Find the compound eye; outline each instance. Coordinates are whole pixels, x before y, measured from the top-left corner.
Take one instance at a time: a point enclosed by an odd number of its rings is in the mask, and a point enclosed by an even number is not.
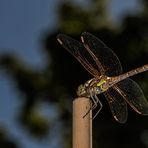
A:
[[[84,88],[85,87],[81,84],[78,88],[78,90],[82,91]]]
[[[84,85],[81,84],[78,88],[77,93],[78,96],[83,96],[81,95],[85,94],[85,90]]]

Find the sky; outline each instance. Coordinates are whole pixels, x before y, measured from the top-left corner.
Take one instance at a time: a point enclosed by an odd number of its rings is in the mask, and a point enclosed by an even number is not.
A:
[[[43,68],[46,63],[46,56],[40,50],[42,47],[39,41],[40,40],[40,36],[45,29],[51,30],[56,29],[56,25],[58,18],[56,11],[58,7],[60,0],[24,0],[26,1],[20,0],[0,0],[0,54],[5,53],[13,53],[19,56],[25,63],[34,68]],[[47,142],[39,142],[39,141],[29,137],[29,135],[26,131],[22,131],[22,128],[17,125],[15,121],[15,116],[17,111],[21,105],[18,98],[21,96],[16,93],[14,86],[15,86],[13,80],[6,75],[3,71],[0,71],[0,114],[0,128],[4,126],[8,129],[8,133],[14,137],[14,141],[20,141],[20,148],[44,148],[49,147],[53,148],[59,147],[58,145],[59,143],[55,140],[49,143]],[[111,0],[111,4],[108,11],[111,11],[112,17],[115,21],[119,21],[122,17],[122,14],[128,11],[132,12],[139,7],[135,0]],[[76,0],[77,2],[82,3],[85,1],[83,0]]]

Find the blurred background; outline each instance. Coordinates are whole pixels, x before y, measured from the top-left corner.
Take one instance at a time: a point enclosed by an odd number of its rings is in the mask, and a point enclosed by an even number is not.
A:
[[[79,40],[82,32],[87,31],[95,35],[108,45],[118,56],[122,64],[124,72],[148,63],[148,0],[55,0],[28,0],[24,1],[16,0],[0,0],[0,148],[71,148],[72,114],[72,101],[76,96],[76,92],[78,85],[91,78],[87,71],[64,49],[59,44],[56,39],[57,33],[62,33],[67,34]],[[120,124],[115,121],[112,116],[107,102],[101,94],[100,99],[104,107],[100,113],[93,122],[93,142],[94,148],[140,148],[148,148],[148,117],[139,115],[129,108],[129,117],[126,124]],[[141,87],[148,100],[148,73],[142,73],[133,77],[133,78]]]

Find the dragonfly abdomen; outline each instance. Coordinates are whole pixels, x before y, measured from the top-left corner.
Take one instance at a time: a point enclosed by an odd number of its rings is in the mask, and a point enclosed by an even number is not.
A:
[[[127,78],[132,76],[143,72],[148,70],[148,64],[147,64],[143,66],[130,71],[120,75],[113,78],[115,83],[117,83]]]

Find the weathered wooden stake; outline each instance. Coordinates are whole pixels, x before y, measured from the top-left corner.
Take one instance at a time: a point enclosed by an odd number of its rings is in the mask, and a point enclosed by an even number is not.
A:
[[[83,116],[87,113],[91,106],[91,101],[87,98],[83,97],[81,98],[76,98],[73,102],[73,148],[92,148],[92,111],[90,111],[83,119]]]

